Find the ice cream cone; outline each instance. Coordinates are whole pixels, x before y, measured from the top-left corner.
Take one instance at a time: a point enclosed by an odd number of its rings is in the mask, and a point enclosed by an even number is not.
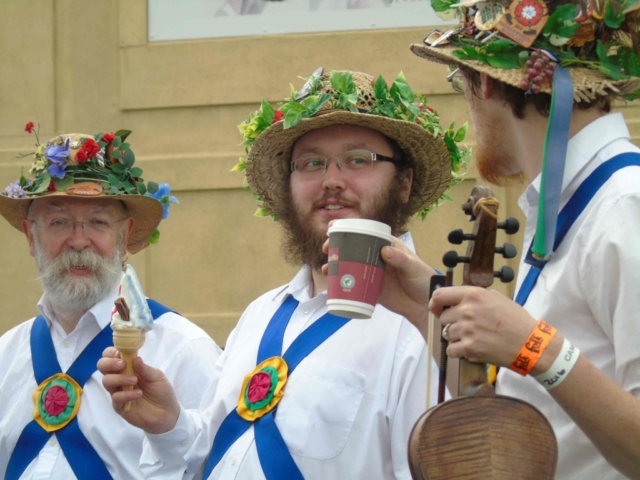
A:
[[[133,361],[138,355],[138,351],[144,343],[145,339],[145,331],[141,329],[132,327],[126,328],[113,327],[113,344],[120,353],[121,358],[125,363],[124,374],[134,374],[133,365]],[[124,411],[129,411],[132,402],[125,402]],[[132,390],[134,386],[125,386],[122,390]]]

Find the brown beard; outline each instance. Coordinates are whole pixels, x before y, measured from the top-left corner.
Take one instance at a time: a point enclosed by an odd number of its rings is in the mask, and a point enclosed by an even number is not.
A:
[[[284,230],[282,249],[283,254],[287,262],[295,266],[308,265],[314,270],[318,270],[328,261],[327,255],[322,252],[322,247],[327,238],[326,233],[315,231],[295,207],[289,192],[285,211],[279,213],[279,218]],[[394,235],[401,234],[409,218],[408,204],[401,201],[401,194],[403,187],[403,181],[400,173],[397,173],[384,195],[378,197],[369,211],[361,212],[363,218],[375,220],[386,224],[390,226]]]

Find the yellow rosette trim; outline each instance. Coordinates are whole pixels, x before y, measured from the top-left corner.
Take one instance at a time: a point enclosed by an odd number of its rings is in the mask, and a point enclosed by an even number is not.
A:
[[[248,421],[252,422],[263,416],[275,408],[284,394],[283,389],[288,377],[288,366],[286,362],[283,358],[278,356],[269,358],[260,363],[251,373],[245,376],[240,393],[238,401],[237,412],[239,416]]]
[[[63,428],[75,418],[80,407],[80,398],[83,390],[77,382],[71,377],[63,373],[58,373],[45,380],[41,383],[33,394],[33,400],[35,405],[34,412],[34,419],[46,432],[51,433]]]

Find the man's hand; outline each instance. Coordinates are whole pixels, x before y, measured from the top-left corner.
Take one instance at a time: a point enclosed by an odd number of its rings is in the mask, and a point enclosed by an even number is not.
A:
[[[124,369],[124,362],[120,359],[119,352],[113,347],[108,347],[103,353],[103,357],[97,362],[98,369],[103,375],[103,386],[111,394],[113,407],[115,411],[131,424],[153,434],[165,433],[173,429],[179,416],[180,408],[172,386],[164,374],[159,370],[145,364],[140,357],[136,358],[133,363],[135,375],[126,375],[122,373]],[[131,401],[131,407],[128,412],[124,412],[124,406],[127,401]],[[126,391],[121,391],[124,386],[134,386],[134,390]]]
[[[463,357],[473,362],[489,363],[500,366],[509,366],[512,362],[536,325],[537,321],[517,304],[498,292],[471,286],[441,288],[435,291],[430,302],[430,309],[439,320],[443,326],[449,324],[447,334],[450,343],[447,349],[447,356],[459,358]],[[555,356],[550,356],[551,363]]]

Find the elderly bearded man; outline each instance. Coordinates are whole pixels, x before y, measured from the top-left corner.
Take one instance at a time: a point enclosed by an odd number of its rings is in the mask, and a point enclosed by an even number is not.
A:
[[[371,320],[349,320],[327,314],[326,293],[327,282],[320,270],[327,257],[321,251],[330,220],[340,218],[370,218],[387,223],[411,247],[411,235],[403,232],[410,216],[435,203],[452,182],[452,170],[462,158],[450,132],[440,128],[436,114],[423,103],[414,106],[415,95],[400,75],[389,90],[386,82],[361,73],[335,72],[321,76],[320,72],[276,112],[267,102],[241,126],[249,153],[246,165],[248,183],[264,203],[259,212],[276,214],[285,228],[285,253],[291,261],[305,265],[289,284],[263,295],[249,306],[231,335],[218,365],[219,375],[197,413],[182,409],[165,390],[167,384],[156,371],[140,365],[141,384],[136,392],[122,392],[118,389],[134,379],[120,374],[110,351],[98,364],[119,413],[125,400],[133,400],[132,413],[124,418],[147,430],[150,446],[142,458],[148,477],[169,478],[173,472],[201,473],[204,465],[204,478],[380,479],[410,478],[406,450],[409,433],[425,404],[427,358],[425,344],[417,330],[401,317],[377,306]],[[263,397],[246,392],[243,380],[252,388],[261,382],[275,385],[275,394],[284,391],[275,411],[270,387]]]
[[[96,365],[105,347],[112,344],[111,315],[123,270],[123,256],[145,248],[174,198],[168,195],[168,185],[162,184],[155,196],[143,195],[147,187],[140,181],[141,169],[133,167],[134,157],[124,140],[129,132],[122,132],[99,134],[94,137],[76,134],[62,135],[37,148],[31,181],[23,179],[9,186],[0,197],[0,211],[10,224],[24,232],[39,271],[44,294],[38,303],[39,316],[15,327],[0,338],[0,477],[8,479],[108,479],[143,478],[138,466],[144,436],[110,409],[110,396],[104,391]],[[174,386],[181,403],[195,409],[211,379],[220,350],[206,333],[183,317],[150,300],[151,312],[155,320],[139,353],[151,364],[163,371]],[[117,192],[101,187],[108,175],[118,179]]]

